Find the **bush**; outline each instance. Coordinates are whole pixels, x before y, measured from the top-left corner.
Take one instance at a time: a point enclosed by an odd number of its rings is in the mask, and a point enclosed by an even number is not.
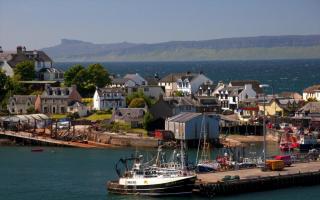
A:
[[[31,107],[27,108],[26,112],[27,110],[27,114],[35,114],[36,112],[35,108],[33,106],[29,106]]]
[[[144,108],[146,104],[145,100],[142,98],[136,98],[132,100],[129,105],[129,108]]]
[[[69,113],[67,114],[67,118],[70,118],[72,120],[79,119],[80,117],[78,113],[79,112],[74,112],[76,113]]]

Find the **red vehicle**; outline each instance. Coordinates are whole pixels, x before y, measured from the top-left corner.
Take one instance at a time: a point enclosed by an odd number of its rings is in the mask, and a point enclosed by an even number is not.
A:
[[[174,136],[172,132],[171,131],[163,130],[155,130],[154,135],[155,138],[162,140],[170,140],[174,139]]]
[[[291,157],[290,155],[278,155],[273,157],[275,158],[273,159],[278,160],[283,160],[286,167],[287,165],[287,167],[291,166],[292,162]]]

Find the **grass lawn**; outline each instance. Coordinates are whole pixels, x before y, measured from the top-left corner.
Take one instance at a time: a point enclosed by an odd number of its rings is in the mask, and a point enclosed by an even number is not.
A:
[[[136,133],[140,134],[140,133],[145,136],[147,136],[147,130],[140,128],[133,128],[129,129],[129,132]]]
[[[67,116],[67,114],[52,114],[51,117],[53,119],[57,119],[66,118]]]
[[[102,120],[111,119],[112,115],[113,114],[97,114],[95,113],[91,115],[84,118],[82,119],[85,119],[93,121]]]

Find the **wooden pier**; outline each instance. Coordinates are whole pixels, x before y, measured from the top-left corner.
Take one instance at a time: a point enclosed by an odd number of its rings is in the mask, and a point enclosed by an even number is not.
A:
[[[211,173],[201,174],[197,175],[198,179],[194,192],[198,194],[203,195],[210,197],[218,195],[229,195],[249,192],[253,192],[283,188],[297,186],[303,186],[320,184],[320,164],[319,160],[314,162],[302,163],[294,163],[291,167],[287,167],[282,171],[268,171],[264,172],[257,168],[222,172]],[[241,178],[238,180],[231,180],[225,181],[221,180],[226,176],[238,176]]]
[[[28,132],[18,131],[20,132],[8,131],[0,131],[0,135],[2,135],[11,138],[23,140],[39,144],[49,145],[56,146],[74,147],[87,148],[94,148],[98,146],[94,144],[87,144],[78,142],[66,141],[59,140],[55,139],[45,136],[34,135],[34,134]]]

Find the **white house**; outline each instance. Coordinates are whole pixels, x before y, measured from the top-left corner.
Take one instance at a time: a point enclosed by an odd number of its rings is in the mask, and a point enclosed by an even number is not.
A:
[[[246,100],[246,99],[250,98],[254,98],[258,95],[257,94],[255,91],[254,89],[253,91],[252,84],[245,84],[243,90],[238,94],[239,100],[240,101]]]
[[[210,84],[214,83],[211,80],[203,74],[202,73],[196,74],[198,73],[191,73],[189,72],[185,73],[180,73],[170,74],[166,76],[159,81],[159,86],[164,86],[166,91],[165,90],[166,96],[173,96],[176,91],[182,92],[184,95],[188,95],[195,94],[198,90],[201,85],[205,83]]]
[[[122,88],[97,88],[94,94],[93,99],[93,109],[98,110],[106,110],[116,108],[122,108],[126,106],[125,96],[124,92]]]
[[[315,100],[320,101],[320,85],[314,85],[309,87],[305,89],[304,88],[303,95],[303,100],[307,101],[307,100],[311,98],[313,99],[317,99]]]
[[[0,68],[5,71],[6,75],[11,77],[15,74],[13,69],[15,68],[17,64],[23,61],[31,61],[33,62],[35,67],[36,75],[40,80],[44,80],[48,81],[55,80],[62,81],[63,79],[63,71],[60,70],[53,67],[53,63],[51,59],[45,52],[36,50],[28,51],[27,51],[25,47],[19,46],[18,45],[16,52],[6,51],[5,53],[0,46]]]

